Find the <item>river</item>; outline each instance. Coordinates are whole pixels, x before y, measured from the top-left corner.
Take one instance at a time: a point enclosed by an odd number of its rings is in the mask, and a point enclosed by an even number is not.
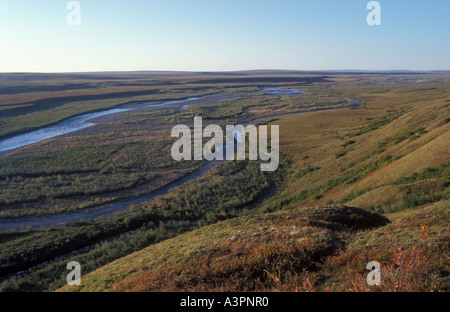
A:
[[[168,107],[171,105],[179,105],[189,103],[200,98],[188,98],[188,99],[177,101],[170,101],[159,104],[154,104],[123,108],[115,108],[81,115],[67,119],[56,124],[5,139],[0,142],[0,152],[6,151],[22,147],[43,141],[52,138],[96,125],[96,123],[91,121],[96,118],[108,115],[143,109],[154,108]]]
[[[164,186],[148,194],[130,199],[124,199],[90,208],[78,212],[54,214],[47,216],[0,219],[0,230],[14,230],[27,228],[38,229],[55,227],[59,227],[75,222],[97,218],[107,217],[127,210],[130,206],[154,199],[156,197],[166,194],[172,189],[193,180],[203,176],[216,166],[224,161],[215,161],[207,162],[197,169],[183,177]],[[60,135],[72,132],[95,125],[91,120],[102,116],[135,110],[169,106],[176,105],[182,109],[201,100],[206,100],[209,96],[205,96],[198,98],[191,98],[175,101],[170,101],[158,104],[153,104],[122,108],[115,108],[93,113],[86,114],[71,118],[54,125],[9,138],[0,142],[0,151],[8,150],[32,144]],[[269,95],[278,95],[276,96],[301,94],[301,91],[277,88],[261,88],[270,92]],[[283,117],[307,112],[300,112],[281,115],[278,117]],[[259,120],[270,119],[279,116],[275,115],[257,119]],[[353,107],[359,107],[360,105],[357,101],[353,101]],[[219,98],[215,97],[215,101],[220,101],[230,97]]]

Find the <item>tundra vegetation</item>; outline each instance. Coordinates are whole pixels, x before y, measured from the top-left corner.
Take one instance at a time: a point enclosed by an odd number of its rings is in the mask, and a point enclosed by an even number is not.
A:
[[[4,138],[52,124],[80,114],[111,108],[208,96],[209,101],[200,101],[187,107],[171,106],[143,109],[102,117],[95,126],[17,149],[0,153],[0,290],[5,291],[212,291],[449,291],[449,208],[450,76],[444,73],[396,74],[242,72],[233,74],[141,73],[80,74],[0,74],[0,137]],[[280,125],[280,166],[276,172],[260,172],[260,161],[227,161],[216,166],[203,176],[174,188],[166,194],[99,218],[50,227],[1,228],[5,224],[29,218],[85,212],[105,204],[147,195],[203,166],[205,161],[173,161],[170,150],[175,140],[170,134],[172,127],[180,123],[193,126],[194,116],[202,116],[205,124],[258,124]],[[79,261],[83,273],[81,286],[66,286],[66,264],[71,261]],[[382,285],[370,287],[365,281],[369,261],[378,261],[382,267]],[[264,87],[278,87],[301,90],[302,94],[283,95],[273,94]],[[386,78],[394,84],[381,84]]]

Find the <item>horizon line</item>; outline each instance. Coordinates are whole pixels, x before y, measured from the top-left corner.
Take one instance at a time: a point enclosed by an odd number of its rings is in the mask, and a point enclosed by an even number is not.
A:
[[[317,72],[317,73],[324,72],[351,73],[446,73],[450,73],[450,69],[438,70],[435,69],[425,70],[397,69],[381,70],[359,69],[313,69],[309,70],[301,69],[240,69],[238,70],[105,70],[71,71],[12,71],[0,72],[0,74],[75,74],[90,73],[95,74],[118,73],[209,73],[213,74],[216,73],[234,73],[257,72],[300,72],[304,73]]]

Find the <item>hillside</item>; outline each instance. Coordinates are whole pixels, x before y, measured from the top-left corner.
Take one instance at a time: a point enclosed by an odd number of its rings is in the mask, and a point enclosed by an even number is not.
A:
[[[363,108],[309,113],[272,121],[280,125],[281,151],[288,164],[285,176],[275,195],[243,216],[197,229],[150,246],[108,264],[83,277],[82,287],[65,287],[60,290],[105,291],[249,290],[308,291],[358,291],[375,290],[398,291],[404,290],[449,291],[449,196],[450,88],[447,83],[430,88],[418,86],[381,89],[362,84],[353,92],[347,91],[346,96],[362,100]],[[369,289],[365,282],[366,266],[369,261],[378,261],[382,265],[384,286]],[[355,83],[349,77],[340,82]]]
[[[383,266],[391,268],[392,276],[385,276],[391,282],[382,290],[394,290],[391,280],[400,282],[409,290],[448,290],[449,284],[448,276],[442,276],[448,269],[448,259],[442,259],[442,255],[448,254],[448,227],[449,213],[448,200],[423,208],[418,208],[406,213],[391,214],[386,218],[366,212],[360,209],[342,206],[330,206],[310,208],[301,207],[263,215],[244,217],[222,222],[190,232],[149,247],[113,262],[85,276],[80,287],[65,286],[62,291],[78,290],[85,291],[297,291],[331,291],[362,290],[354,287],[365,287],[365,280],[360,278],[366,264],[374,259],[383,260]],[[416,267],[409,266],[409,260],[420,257]],[[404,279],[398,277],[397,273],[406,274]]]

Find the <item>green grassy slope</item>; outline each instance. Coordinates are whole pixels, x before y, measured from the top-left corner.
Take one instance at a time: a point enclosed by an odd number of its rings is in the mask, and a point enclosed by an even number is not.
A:
[[[341,291],[355,288],[354,282],[359,283],[359,272],[363,273],[367,262],[376,260],[386,266],[393,265],[399,248],[405,249],[405,255],[420,244],[421,224],[428,226],[430,234],[422,243],[420,255],[425,257],[411,273],[417,273],[416,290],[448,290],[449,280],[441,276],[448,268],[448,263],[439,255],[448,254],[448,246],[444,243],[448,239],[449,201],[437,203],[427,208],[417,209],[406,215],[389,215],[387,219],[360,209],[341,206],[330,206],[310,208],[301,207],[268,214],[244,217],[222,222],[190,232],[149,247],[113,262],[84,277],[80,287],[64,286],[61,291],[253,291],[289,291],[328,290]],[[407,270],[405,263],[397,271]]]

